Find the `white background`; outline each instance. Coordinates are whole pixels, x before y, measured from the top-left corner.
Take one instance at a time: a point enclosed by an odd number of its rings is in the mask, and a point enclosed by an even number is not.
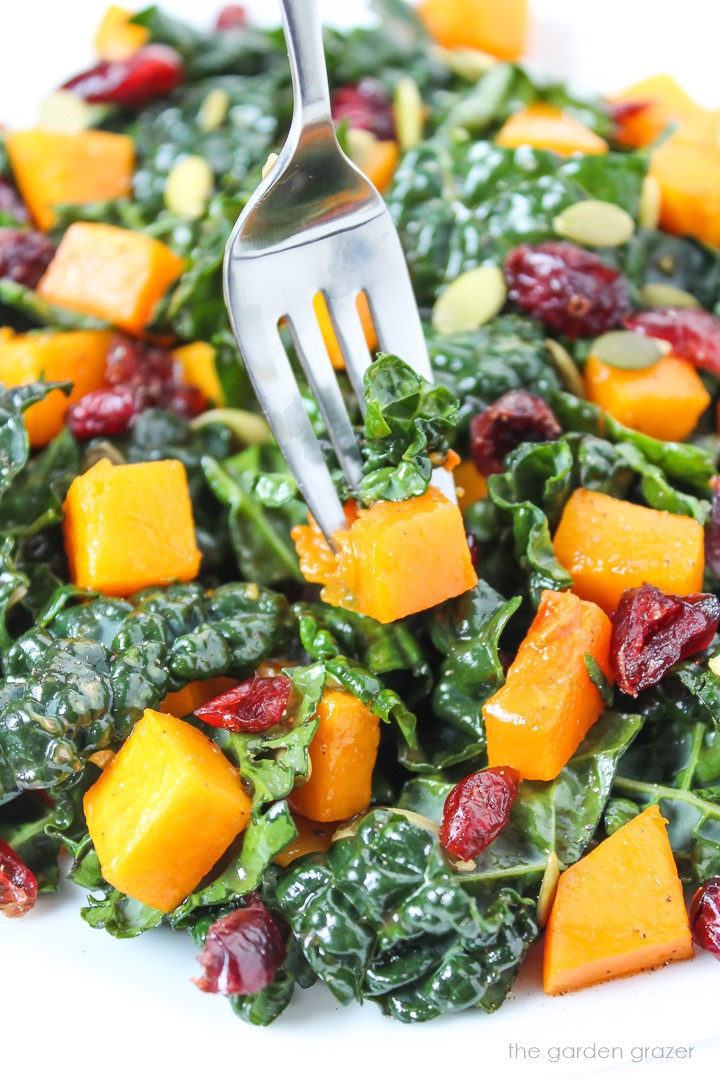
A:
[[[77,913],[83,893],[66,885],[60,897],[42,897],[31,916],[21,921],[0,920],[0,1078],[7,1079],[65,1076],[230,1080],[237,1077],[265,1080],[379,1077],[509,1080],[586,1074],[623,1078],[717,1076],[720,1059],[720,965],[706,953],[691,962],[562,998],[545,998],[541,992],[540,951],[535,948],[511,999],[493,1018],[477,1012],[410,1028],[382,1019],[374,1005],[341,1009],[323,988],[300,994],[283,1018],[267,1030],[250,1028],[233,1017],[224,1001],[198,992],[188,980],[198,972],[190,940],[161,930],[129,942],[117,942],[83,924]],[[718,69],[720,0],[531,0],[534,12],[531,57],[539,67],[571,78],[578,86],[613,91],[656,71],[671,70],[702,103],[720,108]],[[92,59],[91,37],[106,0],[2,0],[0,7],[0,122],[15,125],[33,123],[39,98]],[[695,1045],[690,1063],[635,1065],[638,1047]],[[347,22],[362,16],[362,0],[320,0],[324,17]],[[593,1046],[616,1047],[612,1070],[606,1060],[552,1061],[556,1046],[591,1054]],[[167,0],[167,7],[198,21],[212,18],[215,5],[191,0]],[[539,1048],[536,1060],[510,1060],[510,1043]],[[277,20],[275,0],[247,4],[269,21]]]

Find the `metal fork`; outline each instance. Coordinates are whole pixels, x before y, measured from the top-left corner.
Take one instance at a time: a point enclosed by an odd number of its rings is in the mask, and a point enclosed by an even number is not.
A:
[[[362,460],[356,437],[312,305],[317,292],[324,294],[349,378],[363,409],[363,376],[371,361],[356,304],[359,292],[366,293],[381,350],[397,354],[426,379],[432,378],[425,340],[400,242],[387,208],[376,189],[340,149],[333,126],[321,26],[316,0],[280,0],[294,92],[294,112],[288,137],[275,165],[241,212],[227,244],[224,262],[224,294],[233,330],[261,406],[307,504],[330,544],[334,532],[348,525],[319,443],[312,429],[277,327],[285,319],[299,358],[324,419],[339,462],[351,489],[362,480]],[[451,475],[438,469],[433,482],[455,499]]]

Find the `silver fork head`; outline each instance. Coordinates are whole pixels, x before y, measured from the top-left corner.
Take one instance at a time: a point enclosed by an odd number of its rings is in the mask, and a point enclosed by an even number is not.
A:
[[[320,291],[325,297],[351,383],[363,408],[363,377],[371,359],[357,309],[358,293],[366,293],[381,350],[395,352],[427,379],[432,377],[424,336],[399,238],[381,196],[358,168],[340,150],[332,123],[320,24],[314,0],[280,0],[293,77],[295,106],[290,133],[275,165],[241,212],[227,244],[224,265],[225,297],[234,333],[262,408],[310,510],[328,540],[347,523],[319,443],[314,434],[277,328],[285,320],[349,485],[355,488],[362,477],[362,462],[355,435],[313,308],[313,297]],[[447,473],[440,481],[450,495]]]

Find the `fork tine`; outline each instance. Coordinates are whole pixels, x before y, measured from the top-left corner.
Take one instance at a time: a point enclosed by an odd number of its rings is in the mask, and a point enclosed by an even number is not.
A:
[[[363,416],[365,412],[364,383],[364,373],[373,361],[367,343],[356,304],[356,297],[347,293],[336,296],[328,290],[325,294],[332,323],[345,364],[346,370],[358,400]]]
[[[316,400],[327,425],[328,432],[340,464],[351,487],[356,488],[362,480],[363,470],[357,439],[314,312],[312,308],[291,313],[286,316],[294,344]]]
[[[421,375],[432,382],[433,377],[422,326],[408,272],[397,241],[397,256],[375,261],[372,274],[368,274],[373,287],[366,289],[369,304],[380,347],[384,351],[396,354]]]

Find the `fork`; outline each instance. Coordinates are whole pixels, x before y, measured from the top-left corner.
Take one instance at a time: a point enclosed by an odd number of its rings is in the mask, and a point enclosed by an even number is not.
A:
[[[364,412],[363,379],[371,359],[356,304],[359,293],[366,293],[380,348],[399,356],[427,380],[433,379],[422,327],[400,241],[382,196],[340,149],[333,125],[321,26],[316,0],[280,0],[294,93],[294,110],[288,137],[276,163],[243,209],[228,240],[224,261],[224,293],[232,327],[259,402],[308,507],[331,546],[334,531],[348,528],[345,515],[320,445],[314,433],[277,326],[284,319],[350,490],[357,488],[363,476],[362,455],[313,307],[314,294],[323,293],[351,383]],[[437,468],[432,482],[455,501],[451,474]]]

